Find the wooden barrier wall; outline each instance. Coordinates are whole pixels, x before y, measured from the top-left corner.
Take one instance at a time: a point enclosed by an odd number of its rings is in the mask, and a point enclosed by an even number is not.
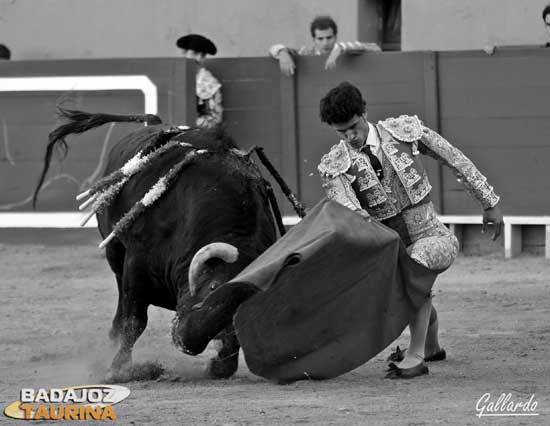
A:
[[[550,173],[547,169],[550,159],[550,48],[517,49],[499,49],[491,56],[479,51],[451,52],[439,53],[438,69],[441,132],[463,150],[487,176],[502,198],[501,205],[504,212],[509,215],[550,215]],[[475,212],[468,197],[454,177],[445,169],[442,178],[444,190],[443,211],[450,214],[467,214]]]
[[[478,51],[436,53],[432,52],[392,52],[343,58],[336,71],[324,71],[324,58],[298,57],[297,71],[293,77],[282,76],[275,61],[269,58],[229,58],[212,60],[206,65],[222,81],[226,126],[243,149],[260,144],[290,185],[310,207],[323,196],[316,167],[323,154],[339,139],[318,117],[319,100],[331,88],[345,79],[359,86],[367,98],[369,120],[373,121],[402,114],[417,114],[429,127],[439,131],[472,159],[486,175],[502,197],[502,207],[506,214],[527,215],[550,214],[546,165],[550,160],[550,124],[546,105],[550,96],[550,84],[545,77],[550,69],[550,48],[499,50],[492,56]],[[55,125],[55,104],[66,95],[65,105],[86,110],[119,113],[144,112],[143,94],[137,90],[99,91],[92,92],[72,91],[66,93],[46,91],[25,92],[3,91],[0,100],[1,136],[0,151],[0,210],[10,211],[30,210],[29,198],[39,173],[48,133]],[[194,122],[194,65],[185,59],[162,58],[157,59],[9,62],[0,63],[0,78],[18,76],[115,75],[147,75],[158,89],[158,114],[167,122],[181,124]],[[74,139],[68,158],[54,167],[48,178],[52,181],[40,196],[39,210],[76,210],[74,195],[101,171],[104,145],[107,149],[121,136],[136,125],[117,125],[106,140],[110,128],[106,126]],[[426,157],[426,163],[434,189],[433,196],[439,211],[445,214],[479,214],[479,205],[470,199],[447,168]],[[285,215],[294,213],[279,194]]]
[[[144,112],[144,95],[138,90],[85,90],[57,91],[47,90],[45,85],[44,90],[28,91],[3,91],[0,95],[0,124],[2,128],[0,150],[0,211],[31,211],[30,199],[42,167],[48,133],[56,126],[56,104],[60,103],[65,107],[95,112],[138,114]],[[194,66],[186,61],[171,59],[153,60],[149,59],[110,60],[27,61],[15,62],[1,61],[0,66],[0,80],[15,77],[36,77],[144,75],[148,77],[158,90],[158,113],[167,121],[193,121],[196,109],[187,107],[194,104],[194,96],[187,100],[189,93],[185,87],[194,84]],[[74,198],[76,194],[99,176],[104,166],[105,155],[117,140],[139,125],[118,123],[109,132],[109,126],[105,126],[71,139],[69,154],[65,161],[53,164],[44,189],[40,194],[38,211],[75,211],[78,205]],[[80,79],[75,78],[75,88]]]

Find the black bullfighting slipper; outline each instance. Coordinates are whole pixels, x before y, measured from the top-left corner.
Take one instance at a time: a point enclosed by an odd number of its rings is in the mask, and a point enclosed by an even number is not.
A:
[[[446,353],[444,349],[440,349],[440,350],[436,352],[430,356],[425,358],[425,361],[428,362],[438,361],[445,360],[446,358]]]
[[[388,356],[387,361],[396,362],[400,362],[404,359],[404,355],[406,350],[406,348],[402,351],[398,345],[394,351]],[[446,359],[446,353],[444,349],[440,349],[440,350],[429,356],[424,359],[425,362],[441,361]]]
[[[385,378],[394,379],[408,379],[423,375],[429,374],[429,370],[427,366],[422,362],[414,367],[408,368],[399,368],[396,364],[392,363],[388,364],[388,369]]]

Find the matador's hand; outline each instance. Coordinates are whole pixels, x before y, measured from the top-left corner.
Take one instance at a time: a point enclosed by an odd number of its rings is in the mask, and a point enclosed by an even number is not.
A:
[[[484,210],[483,215],[482,233],[484,233],[487,225],[494,225],[495,229],[491,240],[496,240],[500,235],[502,230],[503,222],[503,216],[500,209],[497,204],[496,206]]]
[[[336,43],[333,48],[326,61],[325,65],[325,69],[330,70],[334,69],[336,67],[338,58],[339,58],[342,53],[342,50],[340,46]]]

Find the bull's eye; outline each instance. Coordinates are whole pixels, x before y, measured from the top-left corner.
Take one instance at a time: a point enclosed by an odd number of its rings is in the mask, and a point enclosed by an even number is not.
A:
[[[215,284],[211,284],[210,286],[210,290],[213,291],[215,290],[216,286]]]

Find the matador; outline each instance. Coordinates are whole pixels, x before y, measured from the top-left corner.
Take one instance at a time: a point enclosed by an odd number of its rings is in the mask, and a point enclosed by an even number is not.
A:
[[[495,224],[494,240],[500,233],[503,221],[498,205],[499,199],[485,177],[465,155],[436,132],[425,126],[418,117],[405,115],[380,121],[376,125],[367,121],[366,104],[359,89],[346,82],[334,88],[321,100],[320,109],[321,120],[331,126],[342,138],[322,159],[318,168],[327,197],[357,212],[370,220],[375,219],[397,232],[406,246],[409,254],[415,261],[432,270],[446,270],[458,254],[458,240],[438,218],[430,197],[432,187],[419,155],[428,155],[451,168],[470,194],[480,203],[483,210],[483,226]],[[425,362],[446,359],[446,352],[439,346],[437,314],[429,298],[410,323],[411,343],[406,351],[398,350],[391,355],[387,378],[408,378],[429,373]]]

